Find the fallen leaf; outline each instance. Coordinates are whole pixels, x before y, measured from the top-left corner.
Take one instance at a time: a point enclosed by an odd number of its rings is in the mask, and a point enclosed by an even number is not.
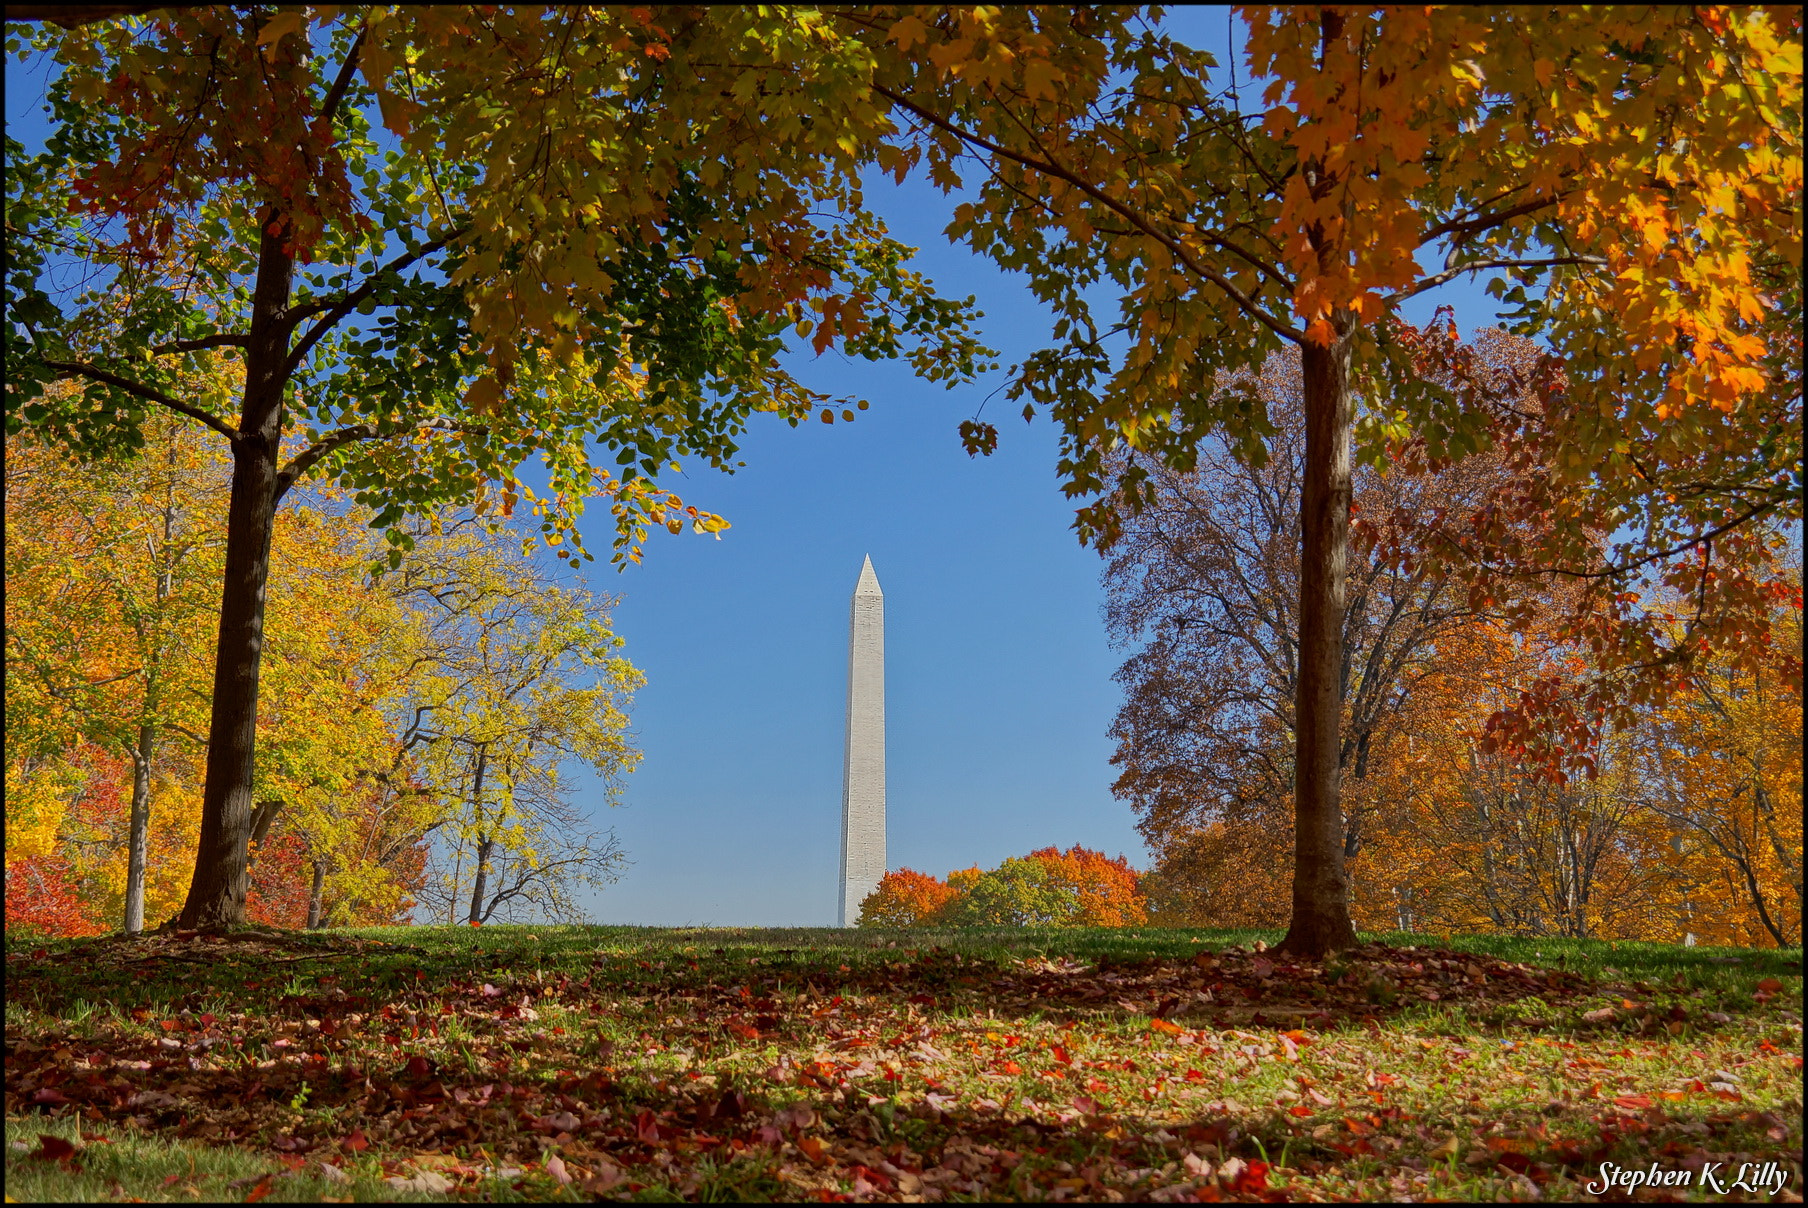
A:
[[[589,1194],[599,1194],[610,1190],[624,1181],[626,1177],[616,1165],[606,1159],[597,1162],[596,1171],[583,1185],[583,1190]]]
[[[452,1190],[454,1185],[451,1181],[431,1170],[419,1172],[411,1178],[394,1176],[384,1179],[385,1183],[399,1190],[425,1192],[433,1194],[443,1194]],[[502,1177],[501,1171],[497,1177]]]
[[[31,1155],[34,1159],[50,1161],[60,1161],[71,1157],[76,1151],[77,1147],[66,1139],[49,1134],[39,1134],[39,1149]]]
[[[566,1185],[573,1181],[572,1177],[568,1172],[560,1156],[556,1153],[548,1155],[544,1167],[548,1175],[561,1185]]]

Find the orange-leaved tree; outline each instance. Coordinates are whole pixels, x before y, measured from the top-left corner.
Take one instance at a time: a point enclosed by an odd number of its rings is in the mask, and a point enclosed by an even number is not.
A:
[[[929,925],[935,922],[938,913],[958,892],[942,881],[906,867],[886,873],[873,893],[863,900],[857,925],[863,927],[897,927]]]
[[[1249,70],[1267,81],[1262,110],[1246,106],[1235,76],[1126,8],[918,6],[842,15],[887,49],[872,86],[910,126],[890,162],[900,176],[920,161],[949,188],[972,160],[982,181],[958,209],[949,233],[1031,278],[1036,294],[1057,309],[1056,345],[1023,360],[1012,396],[1050,412],[1064,430],[1061,470],[1072,495],[1098,497],[1078,511],[1081,536],[1108,547],[1120,517],[1149,501],[1147,477],[1133,466],[1110,473],[1107,456],[1125,444],[1185,470],[1201,437],[1213,431],[1256,460],[1267,425],[1259,399],[1212,389],[1222,369],[1257,369],[1274,349],[1293,344],[1302,358],[1305,429],[1294,724],[1295,844],[1289,950],[1312,957],[1353,944],[1340,798],[1339,739],[1352,437],[1359,396],[1384,434],[1425,436],[1436,456],[1477,451],[1488,437],[1486,413],[1418,369],[1393,334],[1401,307],[1454,278],[1495,273],[1526,293],[1523,321],[1563,363],[1523,384],[1546,401],[1562,451],[1549,473],[1598,514],[1619,508],[1657,542],[1612,562],[1625,571],[1770,514],[1800,514],[1799,436],[1775,420],[1800,393],[1800,8],[1244,7]],[[1677,490],[1699,458],[1757,466],[1748,506]],[[1594,542],[1553,525],[1534,555],[1539,565],[1592,573]],[[989,450],[997,431],[973,423],[970,447]]]
[[[1119,927],[1148,922],[1148,905],[1137,873],[1122,855],[1114,859],[1076,844],[1065,851],[1051,846],[1005,862],[990,871],[976,866],[951,872],[943,881],[908,868],[886,873],[877,889],[864,900],[857,926],[880,927],[943,925],[1036,925]]]
[[[1142,924],[1148,921],[1147,903],[1139,884],[1139,876],[1123,855],[1111,860],[1102,853],[1076,845],[1065,851],[1052,847],[1032,851],[1028,858],[1041,864],[1047,870],[1051,883],[1071,890],[1078,904],[1075,925],[1116,927]]]

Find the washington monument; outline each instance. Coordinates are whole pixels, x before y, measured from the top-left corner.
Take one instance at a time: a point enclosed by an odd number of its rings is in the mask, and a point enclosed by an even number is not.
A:
[[[883,596],[869,557],[865,561],[852,597],[838,924],[851,927],[858,919],[862,901],[877,888],[886,868],[885,797]]]

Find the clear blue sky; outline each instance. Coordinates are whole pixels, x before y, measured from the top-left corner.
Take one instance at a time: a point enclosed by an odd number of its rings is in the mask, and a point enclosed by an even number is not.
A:
[[[1121,696],[1109,676],[1128,653],[1109,649],[1100,615],[1099,556],[1078,546],[1055,474],[1055,429],[1045,418],[1025,426],[1000,395],[985,410],[1003,433],[996,455],[972,460],[962,451],[955,430],[1004,379],[1004,371],[952,393],[917,381],[905,367],[825,357],[792,362],[811,387],[870,398],[874,406],[849,425],[758,423],[743,442],[746,467],[732,476],[699,472],[670,482],[690,503],[724,514],[734,526],[719,539],[654,533],[642,564],[618,574],[601,560],[610,534],[588,521],[584,536],[600,558],[587,572],[596,589],[620,596],[614,624],[648,681],[632,712],[643,759],[619,807],[597,818],[614,828],[634,864],[592,903],[598,921],[657,924],[832,925],[835,916],[849,597],[865,554],[871,556],[886,597],[888,864],[939,874],[1048,846],[1080,844],[1147,863],[1128,808],[1111,797],[1108,728]],[[1046,342],[1050,321],[1017,279],[949,243],[941,233],[953,203],[923,183],[877,179],[867,195],[899,238],[922,249],[917,263],[948,295],[977,295],[986,339],[1006,366]],[[7,73],[7,126],[29,146],[41,141],[42,73]],[[1457,285],[1417,302],[1410,316],[1422,322],[1439,300],[1455,304],[1466,328],[1487,322],[1493,309],[1475,286]],[[1225,60],[1224,9],[1178,10],[1169,23]]]

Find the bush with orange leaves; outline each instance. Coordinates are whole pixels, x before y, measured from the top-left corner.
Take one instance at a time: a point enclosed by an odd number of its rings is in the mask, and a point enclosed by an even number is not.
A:
[[[926,925],[950,901],[957,896],[957,890],[933,877],[907,868],[885,874],[876,890],[863,900],[857,925],[863,927],[896,927]]]
[[[951,872],[944,881],[907,868],[887,873],[876,890],[863,901],[857,925],[870,928],[961,924],[973,921],[961,907],[975,890],[994,898],[1027,890],[1024,875],[1004,876],[1010,867],[1036,872],[1033,889],[1045,900],[1069,903],[1052,925],[1069,926],[1130,926],[1148,922],[1147,902],[1139,886],[1139,877],[1123,855],[1114,860],[1077,844],[1065,852],[1053,847],[1036,850],[1023,860],[1009,861],[988,873],[976,867]],[[1049,910],[1031,910],[1021,917],[1045,917]]]
[[[1070,888],[1077,897],[1078,911],[1072,925],[1113,927],[1139,925],[1148,922],[1147,902],[1139,886],[1139,876],[1122,854],[1113,861],[1099,852],[1076,845],[1064,852],[1051,846],[1030,853],[1029,859],[1039,862],[1047,869],[1051,883]]]

